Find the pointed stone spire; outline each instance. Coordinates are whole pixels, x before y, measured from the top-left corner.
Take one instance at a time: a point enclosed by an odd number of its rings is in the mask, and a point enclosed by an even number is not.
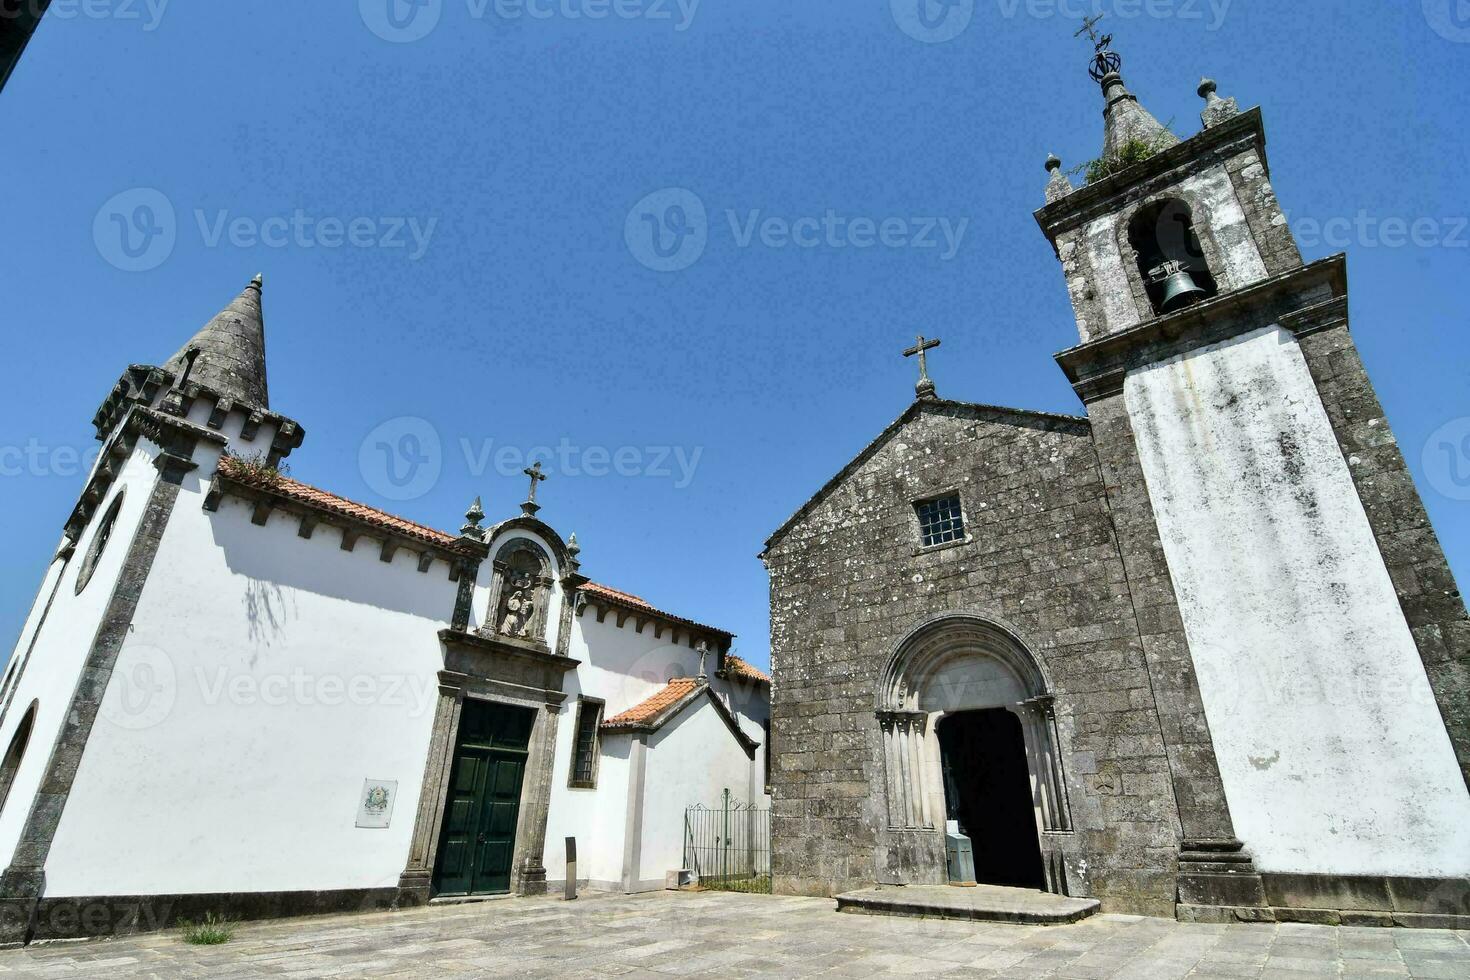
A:
[[[226,399],[261,409],[269,409],[261,293],[264,279],[258,274],[237,297],[208,323],[166,363],[165,368],[179,377],[187,376],[188,380],[213,389]]]
[[[1180,140],[1154,117],[1127,88],[1119,71],[1114,69],[1100,79],[1105,101],[1105,123],[1104,158],[1115,160],[1129,143],[1142,142],[1156,152],[1178,144]]]

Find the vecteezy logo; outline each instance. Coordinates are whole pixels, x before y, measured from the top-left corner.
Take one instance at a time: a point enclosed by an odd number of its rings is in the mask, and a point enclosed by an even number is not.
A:
[[[429,421],[417,417],[398,417],[380,424],[365,437],[359,449],[359,469],[366,483],[374,492],[390,500],[401,501],[415,499],[427,493],[435,486],[442,471],[442,446],[439,434]]]
[[[1462,417],[1448,422],[1431,434],[1424,447],[1421,459],[1423,470],[1431,485],[1440,493],[1451,500],[1470,501],[1470,417]]]
[[[115,195],[99,209],[94,219],[93,229],[94,243],[100,255],[111,265],[125,272],[144,272],[157,268],[171,255],[177,240],[177,221],[173,204],[162,192],[151,188],[134,188]]]
[[[147,729],[165,720],[173,708],[177,694],[177,677],[172,659],[162,649],[144,644],[128,644],[120,652],[118,661],[99,709],[100,719],[119,728],[132,731]]]
[[[893,18],[898,27],[911,37],[925,43],[942,43],[953,39],[963,32],[969,25],[974,14],[975,0],[890,0],[890,7]]]
[[[1470,0],[1423,0],[1423,9],[1425,17],[1433,30],[1447,40],[1457,43],[1470,43]]]
[[[442,16],[443,0],[359,0],[360,14],[365,25],[377,36],[392,43],[407,43],[423,39],[436,28]]]
[[[625,222],[625,241],[630,252],[642,265],[655,271],[666,272],[678,271],[693,265],[702,255],[708,242],[708,222],[705,206],[697,195],[685,188],[666,188],[645,196],[630,211]]]

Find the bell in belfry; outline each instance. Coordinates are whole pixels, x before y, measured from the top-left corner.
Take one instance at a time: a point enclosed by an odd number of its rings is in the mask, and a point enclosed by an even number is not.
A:
[[[1197,283],[1193,275],[1181,261],[1169,260],[1151,270],[1151,276],[1155,284],[1162,284],[1162,298],[1159,304],[1160,312],[1165,313],[1173,312],[1193,304],[1206,296],[1208,291]]]

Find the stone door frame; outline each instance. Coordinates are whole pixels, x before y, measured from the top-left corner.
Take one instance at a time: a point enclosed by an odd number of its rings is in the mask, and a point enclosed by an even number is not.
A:
[[[1043,666],[1009,625],[983,614],[963,611],[942,613],[921,622],[895,646],[880,678],[876,709],[882,748],[888,835],[899,858],[886,863],[891,873],[908,865],[894,877],[909,877],[905,883],[941,883],[946,880],[944,854],[944,800],[942,755],[936,727],[943,718],[966,711],[1002,708],[1016,716],[1021,723],[1047,891],[1068,894],[1064,855],[1071,843],[1073,828],[1063,769],[1052,686]],[[966,659],[988,659],[1001,665],[1025,694],[1019,699],[963,698],[938,710],[925,700],[928,683],[939,669]]]
[[[580,662],[551,654],[534,653],[474,634],[445,629],[439,635],[445,646],[446,668],[438,673],[439,689],[434,722],[407,864],[399,880],[399,905],[423,905],[432,898],[433,880],[464,703],[471,699],[535,711],[530,737],[512,860],[511,893],[518,895],[544,894],[547,886],[543,854],[551,791],[557,727],[565,695],[561,690],[563,676]]]

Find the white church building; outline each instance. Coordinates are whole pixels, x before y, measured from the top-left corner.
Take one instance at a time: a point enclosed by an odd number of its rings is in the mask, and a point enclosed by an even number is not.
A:
[[[582,575],[577,544],[537,517],[536,482],[521,509],[488,526],[477,500],[458,534],[435,530],[290,479],[279,464],[304,441],[302,427],[269,407],[259,277],[163,366],[129,366],[93,420],[103,449],[76,505],[0,684],[0,943],[160,927],[211,911],[241,918],[379,908],[563,887],[568,837],[575,840],[580,885],[629,892],[662,887],[684,864],[684,808],[732,796],[755,804],[765,801],[769,678],[730,652],[732,634],[673,614]]]

